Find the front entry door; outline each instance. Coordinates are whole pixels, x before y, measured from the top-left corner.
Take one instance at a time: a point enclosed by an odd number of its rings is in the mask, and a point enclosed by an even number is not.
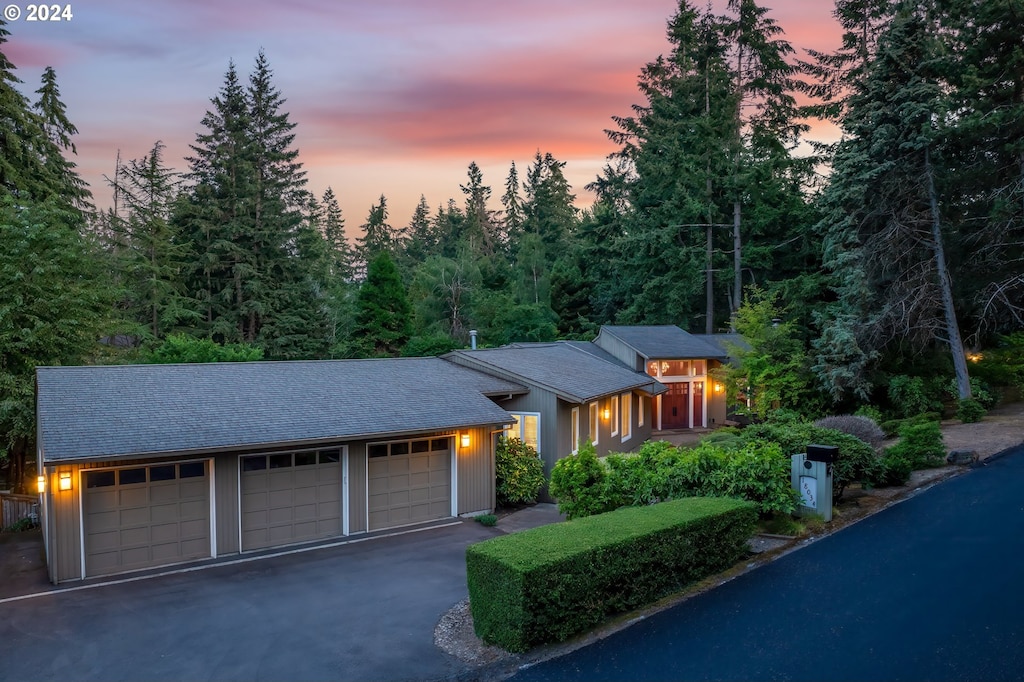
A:
[[[687,428],[688,426],[689,383],[669,383],[667,392],[662,395],[662,429],[670,429]]]

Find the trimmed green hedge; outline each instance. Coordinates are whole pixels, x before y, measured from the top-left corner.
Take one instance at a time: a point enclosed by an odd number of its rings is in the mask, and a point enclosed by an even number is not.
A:
[[[542,527],[477,543],[467,548],[467,579],[475,631],[484,641],[518,653],[540,644],[561,641],[600,623],[609,616],[646,605],[733,564],[743,553],[746,540],[753,534],[757,516],[756,506],[748,502],[719,498],[687,498],[644,507],[628,507],[607,513]]]

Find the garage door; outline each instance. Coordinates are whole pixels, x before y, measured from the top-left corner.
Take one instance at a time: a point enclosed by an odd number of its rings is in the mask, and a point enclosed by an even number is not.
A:
[[[341,452],[338,448],[316,452],[282,453],[241,457],[242,550],[251,550],[334,537],[342,534],[341,487],[342,483]]]
[[[93,576],[168,564],[210,556],[210,524],[209,481],[206,462],[189,462],[84,472],[83,499],[86,575]]]
[[[369,529],[373,530],[437,519],[451,516],[451,438],[434,438],[368,445],[368,505]]]

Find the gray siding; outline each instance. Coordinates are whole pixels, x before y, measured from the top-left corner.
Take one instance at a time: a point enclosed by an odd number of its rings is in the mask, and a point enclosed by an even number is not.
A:
[[[557,422],[559,417],[555,407],[561,401],[551,392],[533,386],[528,394],[514,397],[510,400],[503,400],[499,402],[500,407],[509,412],[527,412],[540,414],[540,452],[541,458],[545,463],[545,477],[549,476],[555,461],[565,454],[559,452],[559,427]]]
[[[724,389],[719,392],[714,391],[714,385],[722,383],[710,375],[711,371],[722,366],[722,362],[715,360],[708,360],[708,370],[709,374],[706,391],[707,395],[708,427],[712,428],[721,427],[727,418],[727,410],[726,393]]]
[[[610,354],[625,365],[635,371],[640,372],[644,372],[644,359],[631,347],[621,340],[601,331],[593,343]]]
[[[236,554],[240,551],[239,544],[239,454],[217,456],[214,461],[214,484],[215,498],[213,507],[215,512],[216,546],[218,556]]]
[[[350,534],[366,532],[368,527],[367,512],[367,465],[366,442],[348,443],[348,473],[349,507],[345,512],[348,516]]]
[[[494,511],[495,500],[494,441],[499,432],[486,428],[476,428],[468,431],[470,435],[470,446],[463,449],[456,439],[457,472],[457,511],[460,515]]]

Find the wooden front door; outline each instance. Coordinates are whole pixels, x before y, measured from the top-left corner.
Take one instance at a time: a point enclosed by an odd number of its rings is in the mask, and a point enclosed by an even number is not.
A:
[[[667,383],[668,391],[662,395],[662,421],[661,428],[666,429],[688,428],[689,383]]]

